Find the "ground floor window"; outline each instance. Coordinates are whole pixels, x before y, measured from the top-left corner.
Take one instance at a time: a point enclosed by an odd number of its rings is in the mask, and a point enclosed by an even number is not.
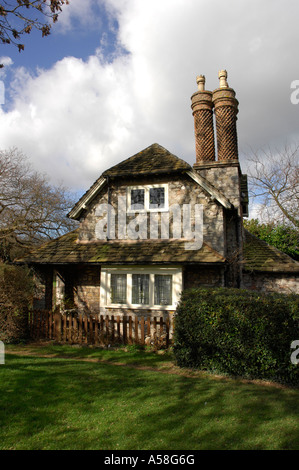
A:
[[[149,274],[132,274],[132,304],[137,304],[148,305],[149,303],[149,290],[150,278]]]
[[[175,309],[182,289],[182,271],[180,267],[173,268],[157,267],[153,268],[149,267],[106,267],[101,269],[101,307],[128,307],[132,308]]]
[[[157,305],[171,305],[172,303],[172,275],[162,275],[157,274],[155,275],[154,294],[154,303]]]
[[[126,302],[126,301],[127,279],[126,274],[111,274],[111,284],[110,288],[111,294],[111,299],[112,303],[114,303],[121,304]]]

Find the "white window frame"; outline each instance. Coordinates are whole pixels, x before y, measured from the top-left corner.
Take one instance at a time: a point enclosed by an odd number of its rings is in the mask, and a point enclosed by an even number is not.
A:
[[[106,267],[102,267],[101,272],[100,303],[100,308],[121,308],[140,309],[163,310],[175,310],[182,290],[182,267],[167,267],[157,266],[153,267],[145,266],[136,267],[126,266],[108,266]],[[172,275],[172,305],[154,305],[154,294],[155,276],[156,274],[163,275]],[[132,304],[132,274],[149,274],[149,304]],[[111,301],[111,274],[127,274],[127,302],[124,304],[113,304]]]
[[[169,210],[168,199],[168,184],[163,183],[163,184],[140,185],[127,187],[127,214],[133,214],[137,212],[166,212]],[[151,188],[163,188],[164,190],[165,202],[165,206],[162,208],[150,208],[149,197]],[[131,190],[136,190],[139,189],[144,189],[144,209],[133,209],[131,202]]]

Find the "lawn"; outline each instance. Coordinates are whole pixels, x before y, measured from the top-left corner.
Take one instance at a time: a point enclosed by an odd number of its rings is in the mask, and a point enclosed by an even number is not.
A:
[[[299,449],[299,390],[280,386],[215,376],[200,372],[181,370],[174,366],[171,354],[160,354],[132,349],[107,350],[59,346],[6,346],[5,365],[0,365],[0,450],[17,449],[140,450],[204,450]]]

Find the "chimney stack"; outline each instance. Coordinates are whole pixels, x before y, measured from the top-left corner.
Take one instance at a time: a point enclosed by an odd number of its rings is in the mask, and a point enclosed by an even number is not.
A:
[[[213,109],[212,92],[205,90],[205,76],[200,75],[197,78],[198,91],[192,95],[191,99],[192,103],[191,106],[194,118],[194,122],[196,146],[196,163],[200,164],[203,162],[208,162],[215,161],[215,145],[214,140],[213,117]]]
[[[227,162],[238,161],[238,146],[236,125],[238,109],[238,102],[235,96],[235,91],[227,85],[227,74],[226,70],[221,70],[218,75],[219,79],[219,88],[213,91],[212,96],[213,104],[215,109],[217,140],[217,153],[219,162]]]

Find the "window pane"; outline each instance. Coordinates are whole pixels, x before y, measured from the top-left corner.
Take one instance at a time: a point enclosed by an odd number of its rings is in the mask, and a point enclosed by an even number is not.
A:
[[[145,195],[144,189],[132,189],[131,192],[131,206],[134,206],[134,209],[143,209],[144,207],[144,193]]]
[[[133,274],[132,277],[132,303],[135,304],[149,304],[149,275],[147,274]]]
[[[127,282],[127,275],[125,274],[111,274],[111,303],[121,304],[125,304],[127,299],[126,300]]]
[[[172,276],[170,275],[155,275],[155,282],[154,301],[155,305],[172,305]]]
[[[160,188],[150,188],[150,198],[149,205],[150,209],[159,208],[164,208],[165,206],[165,192],[163,187],[158,187]]]

